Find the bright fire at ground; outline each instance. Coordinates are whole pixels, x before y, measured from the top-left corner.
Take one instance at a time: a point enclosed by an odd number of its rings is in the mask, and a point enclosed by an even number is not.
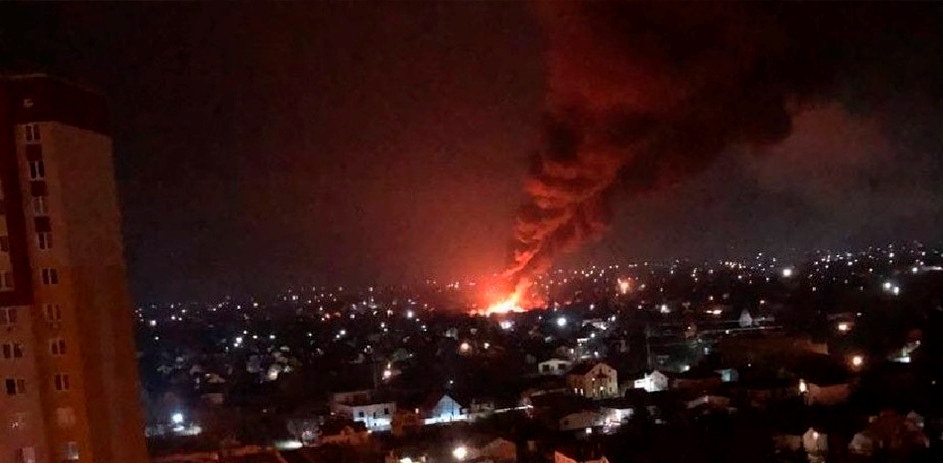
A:
[[[519,304],[520,297],[516,294],[514,294],[506,299],[497,303],[493,304],[486,309],[485,315],[510,313],[513,312],[524,312],[524,309]]]

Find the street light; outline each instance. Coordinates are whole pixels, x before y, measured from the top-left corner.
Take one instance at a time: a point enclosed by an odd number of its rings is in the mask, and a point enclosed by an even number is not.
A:
[[[558,327],[562,328],[566,326],[567,322],[566,318],[562,316],[561,316],[556,319],[556,323]]]
[[[467,455],[467,448],[464,446],[459,446],[455,448],[454,448],[452,452],[452,456],[456,459],[461,461],[465,459]]]
[[[184,422],[184,418],[183,414],[179,412],[176,412],[172,414],[171,419],[172,424],[176,425],[180,425]]]

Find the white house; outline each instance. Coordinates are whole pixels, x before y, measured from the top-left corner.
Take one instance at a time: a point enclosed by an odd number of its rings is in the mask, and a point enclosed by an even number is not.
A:
[[[594,364],[587,363],[577,365],[570,370],[566,376],[567,387],[575,394],[594,399],[614,397],[619,394],[617,373],[615,369],[602,362]]]
[[[354,391],[347,393],[339,393],[334,395],[331,405],[331,411],[336,414],[364,424],[370,430],[374,431],[389,430],[392,419],[396,411],[396,402],[376,399],[370,391]]]
[[[572,362],[568,360],[559,358],[551,358],[538,364],[538,373],[546,375],[563,375],[571,368]]]
[[[628,421],[634,415],[634,409],[631,405],[624,401],[619,401],[619,399],[615,399],[615,401],[601,406],[600,409],[603,419],[605,425],[614,426],[620,425]]]
[[[424,424],[430,424],[468,420],[468,409],[464,407],[456,400],[447,394],[443,393],[442,394],[433,396],[426,403],[424,407],[425,414]]]
[[[643,389],[649,392],[661,391],[669,389],[669,378],[660,371],[655,370],[650,373],[646,373],[643,377],[634,381],[634,388],[639,389]]]

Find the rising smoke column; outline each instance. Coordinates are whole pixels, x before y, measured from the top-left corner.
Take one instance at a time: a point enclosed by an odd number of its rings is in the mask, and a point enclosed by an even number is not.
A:
[[[505,273],[520,295],[534,276],[547,270],[556,254],[570,251],[607,229],[610,198],[623,197],[681,180],[706,168],[726,148],[738,145],[769,145],[789,135],[792,117],[805,106],[833,95],[836,71],[846,50],[860,37],[848,29],[861,30],[862,17],[828,6],[801,6],[793,4],[743,4],[576,2],[550,1],[534,6],[546,36],[547,95],[544,134],[540,150],[533,156],[525,187],[529,200],[521,207],[515,228],[513,262]]]

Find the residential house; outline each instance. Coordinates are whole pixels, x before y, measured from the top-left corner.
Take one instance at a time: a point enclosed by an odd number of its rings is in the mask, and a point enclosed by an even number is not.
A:
[[[618,395],[618,382],[617,373],[615,369],[604,363],[600,362],[598,363],[584,363],[576,365],[567,373],[566,378],[568,388],[575,394],[590,398],[597,399],[614,397]]]
[[[392,418],[396,410],[396,403],[391,400],[385,400],[375,396],[372,391],[354,391],[334,394],[331,406],[332,413],[357,421],[364,423],[369,430],[389,430]]]
[[[538,373],[545,375],[563,375],[572,367],[572,362],[566,359],[558,358],[551,358],[538,364]]]
[[[643,373],[642,377],[634,380],[633,383],[633,388],[638,389],[643,389],[648,392],[652,392],[666,390],[669,388],[669,377],[664,373],[657,370]]]
[[[636,401],[624,398],[605,399],[600,405],[599,411],[603,415],[604,424],[610,426],[617,426],[625,423],[629,421],[633,415],[636,404]]]
[[[430,424],[459,421],[466,421],[468,418],[468,409],[447,393],[440,392],[430,395],[421,408],[424,412],[424,420],[425,424]]]

